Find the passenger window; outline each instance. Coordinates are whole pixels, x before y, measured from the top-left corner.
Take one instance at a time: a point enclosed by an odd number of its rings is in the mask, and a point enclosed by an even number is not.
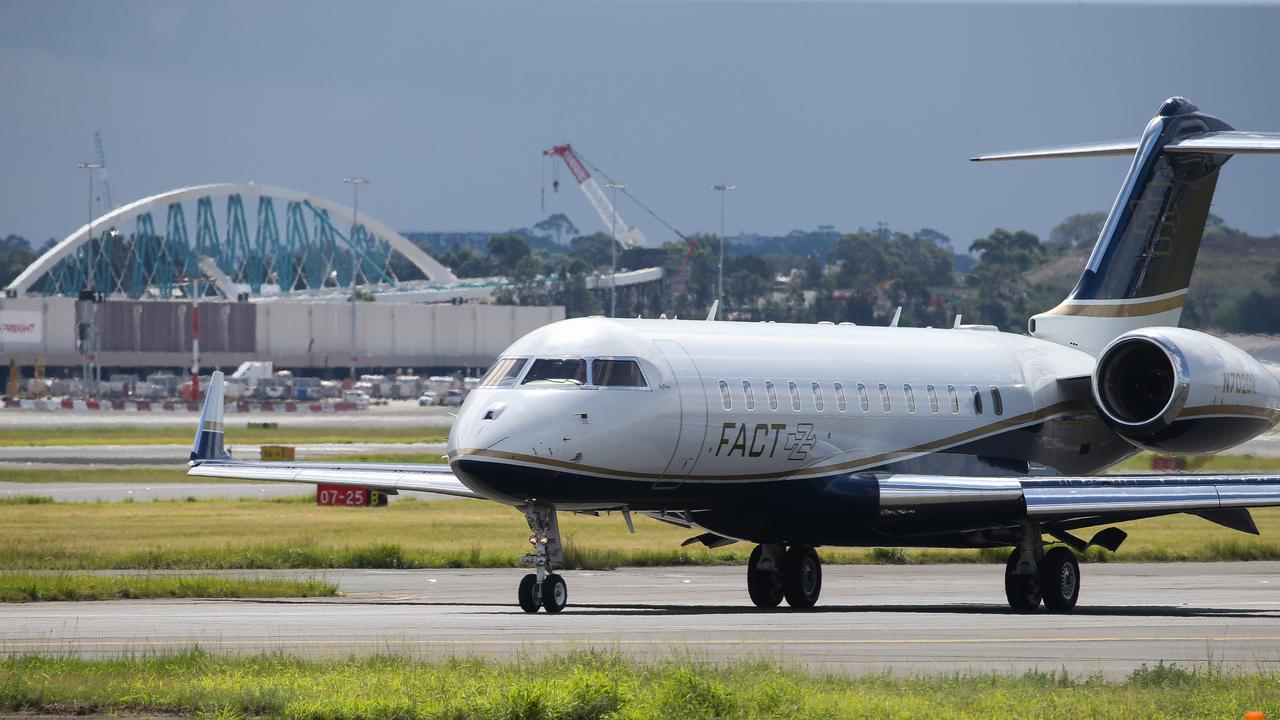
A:
[[[868,394],[866,387],[863,383],[857,383],[856,388],[859,398],[860,408],[863,413],[869,412],[870,407]]]
[[[878,386],[881,399],[883,412],[887,413],[891,412],[891,405],[889,392],[887,386],[884,384],[879,384]]]
[[[526,364],[527,358],[500,358],[479,383],[478,387],[509,387],[513,385]]]
[[[992,401],[992,409],[994,414],[998,416],[1002,415],[1004,407],[1000,391],[997,387],[992,386],[990,389]]]
[[[814,381],[811,385],[813,396],[815,411],[818,412],[823,412],[824,408],[824,400],[821,389],[820,384]]]
[[[544,359],[540,358],[534,360],[522,383],[523,386],[532,385],[539,386],[572,385],[580,386],[586,384],[587,364],[584,359]]]
[[[792,381],[788,381],[788,389],[791,399],[792,410],[797,412],[801,410],[801,402],[797,384]]]
[[[775,412],[778,408],[778,398],[775,385],[770,381],[766,381],[766,390],[768,399],[769,409]]]
[[[600,387],[629,388],[647,388],[647,383],[636,361],[629,360],[594,359],[592,363],[592,384]]]
[[[743,381],[742,385],[745,398],[746,408],[749,412],[755,410],[755,403],[752,385],[747,381]]]
[[[974,411],[975,415],[983,415],[983,406],[981,394],[976,386],[972,386],[970,387],[972,398]]]
[[[845,413],[847,409],[847,400],[845,391],[841,383],[837,382],[834,385],[837,402],[837,408],[840,413]]]
[[[954,414],[959,414],[959,403],[957,391],[953,385],[947,385],[947,390],[951,412]]]
[[[914,414],[916,411],[916,407],[914,395],[912,387],[908,384],[904,384],[903,389],[906,401],[907,412]]]
[[[722,397],[722,401],[723,409],[727,411],[732,409],[732,400],[728,385],[726,381],[720,380],[718,384]]]
[[[928,397],[930,410],[931,414],[937,414],[940,408],[938,396],[935,387],[932,385],[927,385],[926,389]]]

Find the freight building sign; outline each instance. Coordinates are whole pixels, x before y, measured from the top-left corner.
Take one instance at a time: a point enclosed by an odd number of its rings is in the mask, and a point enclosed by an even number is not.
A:
[[[0,310],[0,343],[41,343],[43,338],[42,316],[41,312],[9,310]]]

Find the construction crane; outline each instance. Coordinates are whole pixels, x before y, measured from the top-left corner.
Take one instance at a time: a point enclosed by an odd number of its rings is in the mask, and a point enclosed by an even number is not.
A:
[[[543,152],[543,156],[559,157],[566,165],[586,197],[615,238],[625,248],[645,245],[645,238],[638,228],[627,226],[592,175],[578,154],[570,144],[562,144]],[[558,179],[555,187],[558,189]]]
[[[95,131],[94,139],[97,159],[100,168],[102,187],[102,198],[105,202],[107,213],[116,208],[108,178],[102,140],[100,131]]]

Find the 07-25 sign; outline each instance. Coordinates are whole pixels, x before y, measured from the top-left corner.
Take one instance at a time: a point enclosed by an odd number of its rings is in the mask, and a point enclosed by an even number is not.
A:
[[[324,506],[345,506],[352,507],[385,506],[387,502],[387,494],[367,488],[342,485],[318,484],[316,492],[317,505]]]

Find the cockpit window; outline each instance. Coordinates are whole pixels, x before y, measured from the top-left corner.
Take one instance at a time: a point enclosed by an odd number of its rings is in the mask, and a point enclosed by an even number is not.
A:
[[[598,387],[646,388],[647,384],[637,362],[633,360],[622,360],[594,359],[592,363],[592,383]]]
[[[526,363],[527,358],[500,358],[479,383],[479,387],[509,387],[513,385]]]
[[[522,383],[523,386],[585,385],[587,378],[587,368],[586,361],[582,359],[552,359],[538,358],[533,361]]]

